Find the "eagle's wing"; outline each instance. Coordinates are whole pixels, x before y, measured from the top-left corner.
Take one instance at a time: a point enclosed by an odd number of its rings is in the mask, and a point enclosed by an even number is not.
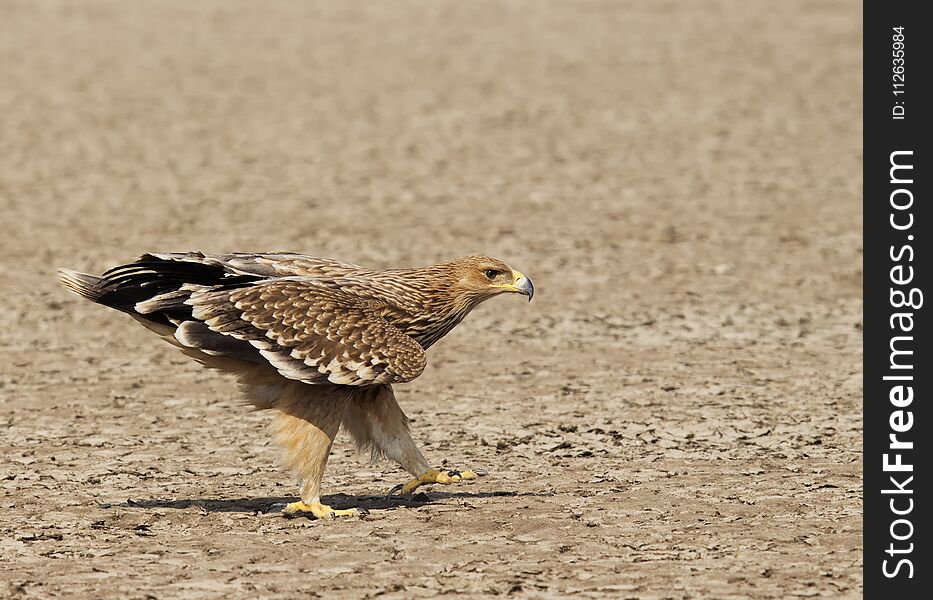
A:
[[[251,344],[282,376],[312,384],[370,385],[407,382],[420,375],[426,364],[425,352],[417,342],[397,329],[381,315],[388,305],[379,300],[367,299],[343,291],[329,278],[281,278],[234,289],[194,291],[184,303],[190,306],[193,320],[182,322],[174,336],[184,345],[222,355],[224,346],[219,338],[232,338]]]
[[[124,311],[192,356],[213,365],[228,364],[210,358],[270,364],[284,376],[311,384],[333,383],[347,385],[391,384],[409,381],[421,374],[426,364],[423,347],[386,320],[383,315],[406,310],[379,298],[361,267],[297,254],[249,254],[207,255],[199,253],[145,254],[136,261],[110,269],[100,277],[62,269],[61,277],[66,286],[90,300]],[[281,277],[292,270],[313,276]]]
[[[250,253],[204,254],[200,252],[187,252],[185,253],[150,253],[139,258],[139,262],[154,259],[171,262],[196,263],[213,267],[220,267],[230,274],[255,275],[267,278],[296,276],[307,277],[339,277],[367,271],[355,264],[294,253]]]

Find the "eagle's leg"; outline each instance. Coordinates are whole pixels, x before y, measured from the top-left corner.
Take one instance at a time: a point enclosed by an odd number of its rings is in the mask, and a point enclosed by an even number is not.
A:
[[[301,479],[300,500],[287,505],[283,511],[287,514],[310,514],[317,518],[358,515],[359,511],[355,509],[336,510],[320,502],[321,483],[333,441],[339,428],[347,400],[346,392],[336,387],[312,387],[295,382],[288,385],[272,406],[279,411],[273,423],[279,443],[285,448],[287,465],[298,473]]]
[[[433,483],[448,484],[479,477],[475,471],[440,470],[432,468],[411,437],[408,420],[396,401],[391,385],[382,385],[356,389],[351,393],[343,419],[344,426],[352,435],[360,448],[370,450],[374,458],[384,457],[396,462],[413,476],[412,480],[394,487],[389,493],[400,491],[404,494],[412,492],[421,485]]]

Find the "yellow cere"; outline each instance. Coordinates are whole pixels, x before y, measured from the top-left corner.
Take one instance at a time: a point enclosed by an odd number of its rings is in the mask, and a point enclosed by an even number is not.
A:
[[[513,282],[510,284],[491,284],[490,287],[495,288],[506,289],[518,291],[516,287],[515,288],[515,283],[525,276],[520,272],[512,270],[513,278]]]

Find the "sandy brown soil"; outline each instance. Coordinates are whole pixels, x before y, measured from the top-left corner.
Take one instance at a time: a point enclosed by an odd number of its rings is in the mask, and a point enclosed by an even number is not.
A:
[[[255,3],[2,2],[0,33],[0,331],[0,597],[219,598],[223,597],[424,598],[458,592],[472,597],[717,598],[859,597],[861,589],[860,9],[847,2],[540,2],[280,3],[272,10]],[[124,316],[67,295],[53,274],[60,265],[97,272],[146,250],[296,250],[376,266],[420,265],[472,252],[496,255],[532,276],[539,291],[531,305],[510,296],[487,303],[430,352],[427,373],[397,391],[431,459],[489,471],[484,479],[392,502],[380,496],[405,475],[391,464],[368,464],[343,437],[332,458],[324,488],[334,505],[370,508],[360,520],[285,520],[278,511],[297,491],[267,432],[271,415],[246,413],[230,379],[203,371]]]

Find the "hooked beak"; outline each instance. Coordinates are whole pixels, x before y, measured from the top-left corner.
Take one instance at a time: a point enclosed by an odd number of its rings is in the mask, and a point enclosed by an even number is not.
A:
[[[530,302],[534,294],[534,287],[532,281],[521,273],[517,271],[512,271],[513,278],[513,282],[509,284],[497,284],[489,286],[492,288],[502,289],[503,291],[522,294],[527,296]]]
[[[513,271],[514,280],[512,284],[512,290],[517,293],[523,294],[527,296],[529,301],[530,302],[534,294],[534,287],[532,281],[521,273],[517,271]]]

